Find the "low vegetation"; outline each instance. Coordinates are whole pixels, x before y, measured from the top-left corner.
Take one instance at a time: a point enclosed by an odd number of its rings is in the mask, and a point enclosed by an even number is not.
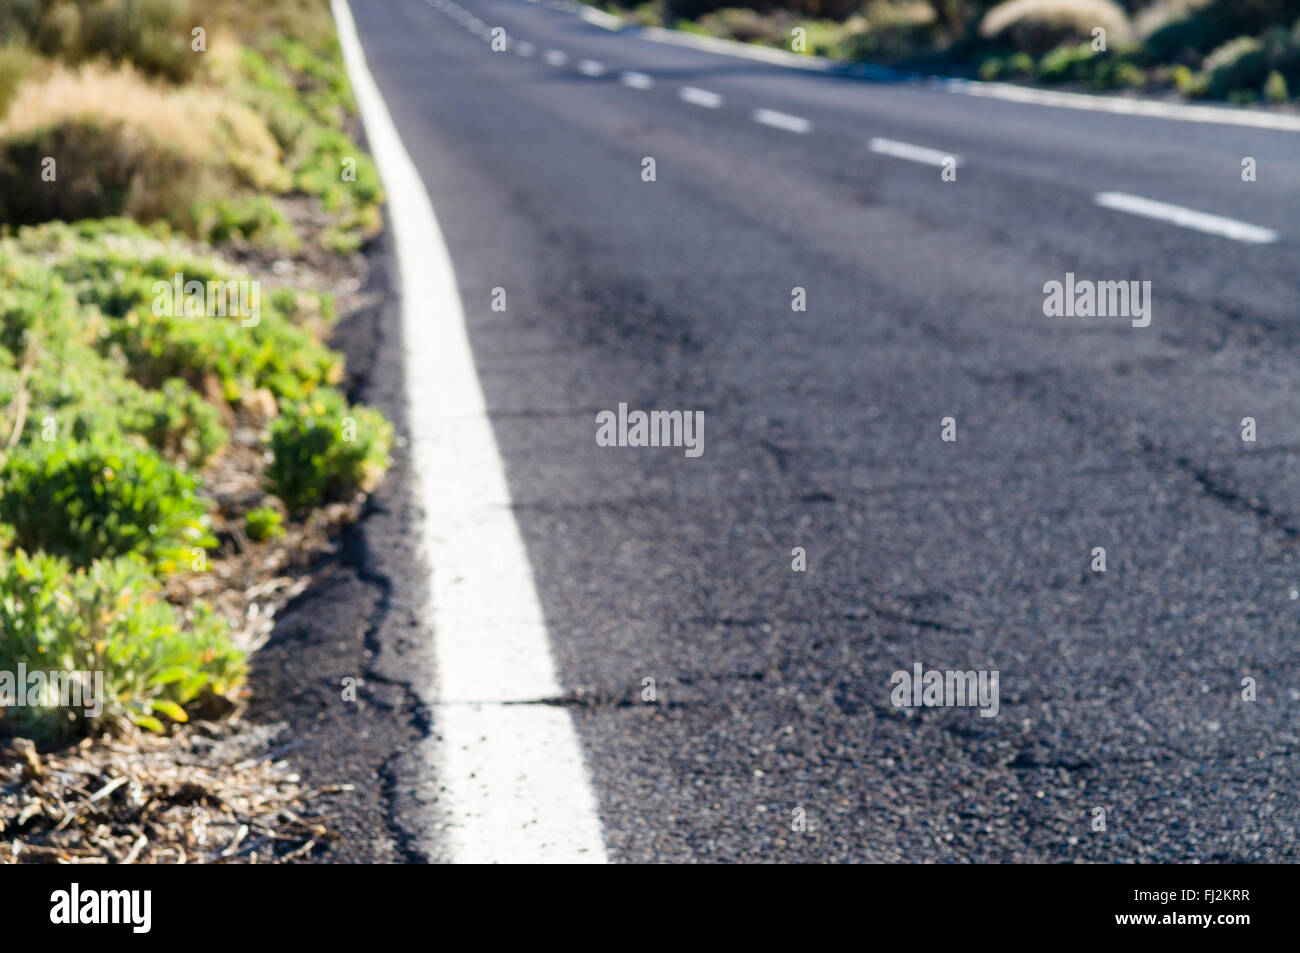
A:
[[[848,61],[869,61],[897,67],[964,73],[988,80],[1019,80],[1071,85],[1097,91],[1128,89],[1239,103],[1281,103],[1300,95],[1300,0],[930,0],[795,0],[739,6],[732,0],[625,0],[606,4],[606,9],[639,24],[659,25]]]
[[[353,253],[378,232],[383,194],[373,164],[354,140],[355,109],[325,0],[269,0],[191,5],[187,0],[6,0],[0,11],[0,268],[0,671],[101,672],[105,704],[94,714],[51,697],[36,705],[0,707],[0,731],[51,741],[101,731],[165,730],[241,689],[247,650],[233,619],[194,593],[224,594],[211,569],[249,546],[288,547],[327,507],[351,504],[378,483],[387,464],[393,429],[380,413],[345,398],[343,359],[325,343],[337,309],[331,294],[276,278],[287,257],[317,264]]]

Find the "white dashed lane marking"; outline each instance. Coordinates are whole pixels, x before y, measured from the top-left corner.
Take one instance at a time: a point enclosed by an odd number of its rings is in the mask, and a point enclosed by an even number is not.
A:
[[[951,154],[930,148],[903,142],[876,137],[869,140],[868,147],[872,152],[930,165],[943,167],[949,160],[960,165],[960,158]]]
[[[803,134],[810,132],[812,125],[809,120],[796,116],[769,109],[756,109],[753,114],[753,119],[758,123],[791,132]]]
[[[1100,192],[1095,197],[1095,201],[1099,206],[1132,214],[1151,219],[1165,221],[1175,225],[1244,242],[1262,244],[1275,242],[1278,238],[1278,233],[1270,229],[1229,218],[1120,192]]]
[[[591,77],[597,77],[602,76],[605,72],[605,67],[600,63],[596,61],[588,59],[583,59],[577,65],[578,72]]]
[[[723,103],[723,98],[718,94],[694,87],[687,86],[679,89],[679,98],[686,103],[712,109],[718,109]]]
[[[644,90],[650,88],[653,84],[651,77],[643,73],[632,71],[624,71],[619,78],[622,84],[631,88]]]

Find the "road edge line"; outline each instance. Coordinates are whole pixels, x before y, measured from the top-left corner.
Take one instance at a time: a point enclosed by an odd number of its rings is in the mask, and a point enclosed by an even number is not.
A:
[[[413,482],[422,514],[419,530],[431,576],[425,618],[432,623],[438,681],[433,697],[436,779],[441,789],[438,807],[453,862],[602,863],[607,860],[595,799],[569,709],[551,702],[560,695],[543,615],[522,537],[511,508],[508,486],[474,362],[454,270],[428,191],[400,136],[368,65],[347,0],[331,0],[341,50],[373,156],[388,195],[387,208],[398,262],[403,356]]]

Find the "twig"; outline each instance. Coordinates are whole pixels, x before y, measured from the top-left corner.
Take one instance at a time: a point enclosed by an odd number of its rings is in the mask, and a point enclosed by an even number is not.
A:
[[[130,851],[122,861],[122,863],[128,865],[133,864],[139,854],[148,843],[147,838],[142,834],[133,845]]]
[[[18,380],[18,388],[15,400],[16,410],[5,444],[6,451],[14,448],[22,434],[30,402],[30,396],[26,386],[28,380],[35,363],[38,350],[34,343],[28,347]]]
[[[124,775],[116,778],[102,787],[88,799],[87,803],[93,803],[105,797],[127,782],[128,778]]]

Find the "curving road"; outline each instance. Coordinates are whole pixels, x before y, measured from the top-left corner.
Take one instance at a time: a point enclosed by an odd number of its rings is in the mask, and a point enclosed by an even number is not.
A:
[[[623,861],[1294,861],[1300,804],[1300,489],[1294,462],[1300,443],[1300,140],[1296,131],[1170,111],[1134,115],[1007,98],[958,84],[800,69],[609,29],[566,8],[512,0],[351,0],[366,59],[436,210],[452,257],[476,364],[546,623],[562,696],[587,768],[608,859]],[[890,674],[914,666],[1000,672],[997,717],[966,708],[894,708]],[[704,412],[703,449],[597,446],[597,414],[627,407]],[[1125,317],[1047,317],[1044,284],[1077,280],[1150,282],[1149,327]],[[1242,440],[1242,418],[1255,418],[1257,441]],[[806,572],[792,571],[793,548],[806,550]],[[505,29],[507,49],[492,50],[492,27]],[[1255,159],[1256,182],[1242,181],[1243,158]],[[1094,572],[1094,547],[1105,547],[1106,572]],[[792,310],[792,289],[804,288],[806,311]]]

